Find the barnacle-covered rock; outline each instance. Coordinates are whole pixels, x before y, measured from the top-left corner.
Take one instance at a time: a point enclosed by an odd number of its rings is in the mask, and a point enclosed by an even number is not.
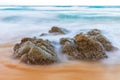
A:
[[[53,26],[49,31],[49,33],[62,34],[66,34],[68,31],[66,29],[60,28],[56,26]]]
[[[106,51],[111,51],[115,48],[112,46],[112,44],[106,37],[102,35],[101,31],[97,29],[94,29],[90,30],[87,34],[89,37],[101,43]]]
[[[91,39],[85,35],[84,35],[80,33],[81,34],[78,34],[76,35],[74,40],[76,45],[77,45],[77,47],[78,51],[82,54],[78,55],[83,57],[81,58],[84,60],[99,60],[107,57],[107,55],[106,55],[102,45],[98,42],[94,40]]]
[[[57,56],[55,52],[54,51],[54,47],[51,43],[50,41],[41,39],[27,38],[23,38],[21,41],[21,43],[15,45],[14,50],[14,57],[16,58],[20,58],[21,61],[26,63],[29,64],[50,64],[54,63],[58,61],[57,58]]]

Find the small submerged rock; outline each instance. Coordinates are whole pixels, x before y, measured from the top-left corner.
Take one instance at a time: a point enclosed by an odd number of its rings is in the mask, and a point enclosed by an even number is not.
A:
[[[43,34],[40,34],[40,36],[47,36],[49,34],[45,33],[41,33]]]
[[[44,36],[55,35],[62,35],[60,34],[64,35],[62,34],[67,34],[69,31],[63,28],[57,27],[58,26],[54,26],[47,32],[49,33],[44,33],[40,34],[40,36]]]
[[[54,47],[51,43],[50,41],[41,39],[27,38],[23,38],[21,41],[21,43],[15,45],[14,50],[14,57],[16,58],[20,58],[21,61],[26,63],[29,64],[50,64],[54,63],[58,61],[56,53],[54,51]]]
[[[66,34],[66,32],[68,32],[66,29],[60,28],[56,26],[53,26],[49,31],[49,33],[53,33],[60,34]]]

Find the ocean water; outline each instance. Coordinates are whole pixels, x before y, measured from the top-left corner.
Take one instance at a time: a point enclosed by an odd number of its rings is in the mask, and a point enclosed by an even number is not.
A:
[[[58,42],[60,37],[74,37],[75,35],[76,34],[80,32],[84,32],[84,33],[91,29],[100,29],[102,32],[112,43],[118,50],[117,50],[113,52],[109,52],[107,55],[110,57],[107,59],[103,60],[103,63],[110,64],[120,64],[120,21],[120,6],[0,6],[0,44],[11,42],[19,42],[22,37],[32,37],[36,36],[45,39],[49,39],[49,40]],[[43,33],[48,33],[48,31],[52,26],[56,26],[67,29],[71,32],[65,35],[53,36],[40,37],[40,34]]]

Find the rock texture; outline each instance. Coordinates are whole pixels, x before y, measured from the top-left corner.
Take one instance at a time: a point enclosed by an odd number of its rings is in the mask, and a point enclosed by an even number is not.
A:
[[[66,38],[61,38],[60,42],[62,47],[62,53],[65,54],[66,54],[71,57],[75,59],[83,60],[94,61],[99,60],[105,58],[107,58],[107,55],[105,53],[106,51],[110,51],[114,50],[114,47],[113,47],[111,42],[103,35],[102,34],[100,30],[96,29],[93,29],[88,32],[86,33],[88,34],[82,34],[82,33],[75,35],[76,36],[72,39]]]
[[[23,38],[21,41],[21,43],[15,45],[14,50],[14,57],[16,58],[20,58],[21,61],[26,63],[29,64],[51,64],[57,62],[57,56],[55,52],[54,51],[54,46],[47,40],[40,39],[28,38]]]
[[[82,57],[77,55],[79,54],[79,53],[74,43],[74,40],[69,38],[61,38],[60,41],[61,46],[62,45],[61,49],[62,47],[62,51],[60,51],[64,54],[67,54],[69,57],[69,59],[74,59]]]
[[[91,30],[86,34],[82,34],[82,33],[75,35],[76,36],[72,39],[66,38],[62,38],[60,41],[60,42],[62,46],[62,53],[66,54],[74,58],[75,59],[83,60],[87,60],[91,61],[92,60],[96,60],[94,61],[99,60],[105,58],[107,58],[107,55],[105,53],[106,51],[110,51],[114,50],[114,48],[111,43],[106,37],[102,35],[101,31],[97,29],[93,29]]]
[[[57,27],[58,26],[54,26],[47,32],[49,33],[44,33],[40,34],[40,36],[44,36],[55,35],[63,35],[68,33],[69,31],[63,28]]]
[[[90,30],[87,34],[89,37],[101,43],[106,51],[110,51],[114,50],[114,48],[111,43],[106,37],[102,35],[101,31],[97,29],[94,29]]]
[[[49,33],[62,34],[66,34],[68,31],[66,29],[60,28],[56,26],[53,26],[49,31]]]
[[[98,42],[94,40],[89,38],[87,35],[83,35],[81,32],[80,34],[78,34],[75,36],[73,41],[71,41],[71,40],[67,38],[63,38],[61,39],[62,49],[62,53],[66,54],[73,58],[74,59],[85,60],[94,61],[102,59],[107,57],[107,55],[105,53],[103,46]]]
[[[99,60],[107,57],[104,50],[103,46],[98,42],[92,39],[91,39],[85,35],[81,34],[77,34],[75,37],[75,41],[74,39],[76,46],[77,44],[77,48],[80,53],[79,57],[80,56],[84,56],[81,58],[84,60]]]

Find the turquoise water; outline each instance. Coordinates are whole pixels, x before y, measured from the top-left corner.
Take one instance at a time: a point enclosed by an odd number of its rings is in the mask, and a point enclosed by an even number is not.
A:
[[[109,32],[108,27],[113,29],[110,30],[118,30],[120,21],[120,6],[23,6],[12,6],[8,5],[10,6],[0,6],[0,23],[1,27],[0,36],[0,41],[5,41],[10,39],[13,38],[21,36],[32,36],[35,34],[39,34],[43,32],[47,32],[47,30],[51,27],[55,25],[58,26],[65,28],[71,29],[74,28],[74,29],[79,31],[79,29],[99,28],[104,30],[106,27],[107,29],[104,31],[108,32],[107,31]],[[114,26],[115,28],[113,28]],[[9,33],[9,37],[8,35]],[[5,36],[7,37],[4,37]]]
[[[74,28],[74,29],[79,31],[79,29],[99,28],[106,31],[106,32],[112,30],[112,32],[116,30],[118,31],[120,23],[120,6],[23,6],[14,6],[8,5],[10,6],[0,6],[0,23],[1,27],[0,36],[0,41],[5,41],[9,39],[21,36],[31,36],[35,34],[38,34],[43,32],[47,32],[47,30],[51,27],[55,25],[58,26],[65,28],[71,29]],[[117,34],[120,34],[118,33],[114,32]],[[10,34],[9,35],[9,36],[6,35]],[[107,29],[109,28],[110,30]],[[7,37],[4,37],[5,36]]]

